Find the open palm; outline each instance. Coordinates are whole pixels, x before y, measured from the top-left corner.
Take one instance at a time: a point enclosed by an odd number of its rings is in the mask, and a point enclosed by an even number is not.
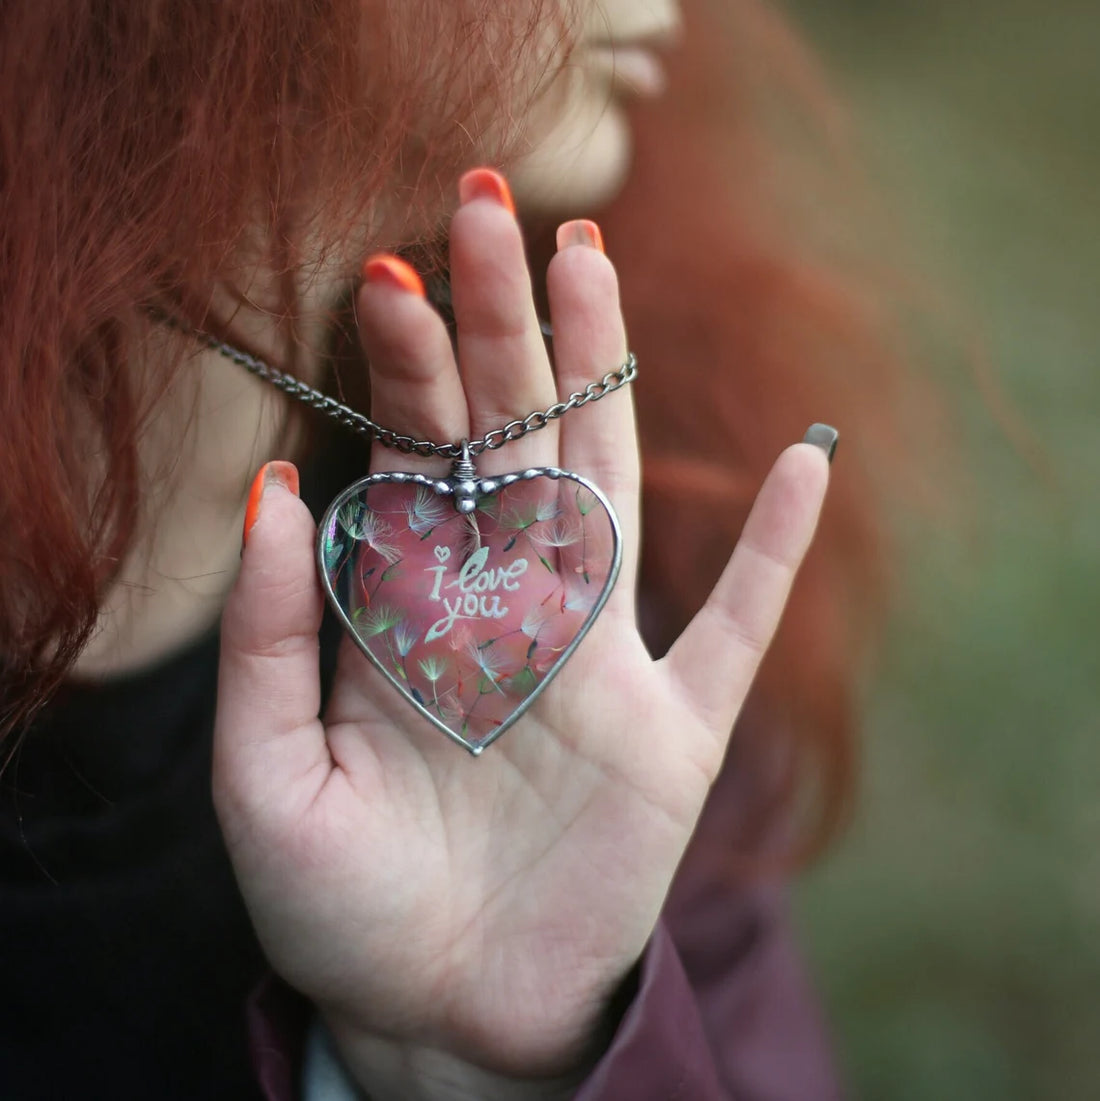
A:
[[[634,603],[638,541],[638,464],[631,402],[626,389],[482,458],[482,476],[551,464],[579,472],[604,489],[620,516],[625,550],[621,577],[603,612],[568,663],[518,723],[476,760],[431,728],[346,639],[327,713],[320,718],[316,639],[323,602],[312,555],[316,532],[305,505],[277,485],[266,491],[224,619],[214,787],[227,843],[256,926],[273,966],[319,1005],[349,1058],[389,1045],[439,1052],[498,1074],[529,1078],[570,1074],[596,1051],[611,1000],[643,949],[725,749],[726,741],[813,531],[827,479],[825,458],[816,447],[794,445],[776,463],[717,590],[667,657],[654,663],[637,634]],[[367,279],[357,301],[363,339],[372,367],[373,417],[421,438],[457,441],[545,407],[623,362],[626,348],[613,267],[599,249],[565,239],[546,276],[554,328],[555,378],[538,329],[518,226],[508,209],[491,198],[468,193],[451,228],[452,281],[458,332],[458,363],[443,323],[422,298],[382,279]],[[414,468],[375,446],[372,469]],[[436,462],[415,460],[426,474],[446,473]]]

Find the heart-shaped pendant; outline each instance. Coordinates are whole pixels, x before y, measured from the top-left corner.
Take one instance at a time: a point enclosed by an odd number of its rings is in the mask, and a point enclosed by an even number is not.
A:
[[[373,473],[348,487],[332,502],[319,528],[318,566],[329,601],[360,649],[421,715],[476,756],[518,720],[570,657],[606,602],[621,565],[621,530],[611,505],[599,489],[580,475],[549,466],[492,478],[481,478],[467,457],[456,461],[450,478],[438,480],[410,472]]]

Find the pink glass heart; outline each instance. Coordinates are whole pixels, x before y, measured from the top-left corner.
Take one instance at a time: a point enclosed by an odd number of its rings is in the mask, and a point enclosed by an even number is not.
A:
[[[603,607],[620,569],[621,549],[618,521],[601,491],[578,475],[553,468],[541,468],[496,478],[459,482],[399,472],[372,475],[349,487],[334,500],[320,526],[318,552],[320,570],[329,600],[358,646],[415,708],[436,726],[476,755],[514,723],[562,667]],[[459,512],[454,497],[457,486],[468,493],[475,486],[473,511]]]

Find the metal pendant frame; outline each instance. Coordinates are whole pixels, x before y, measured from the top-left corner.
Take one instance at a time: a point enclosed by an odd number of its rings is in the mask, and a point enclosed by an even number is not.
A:
[[[464,445],[462,456],[454,461],[451,475],[441,479],[406,471],[390,471],[371,474],[346,487],[330,504],[319,526],[316,553],[318,570],[327,600],[350,636],[372,664],[415,710],[435,727],[476,757],[510,728],[524,715],[572,655],[604,607],[617,580],[622,560],[622,535],[619,520],[611,503],[599,487],[579,474],[555,467],[535,467],[494,477],[479,477],[470,456],[469,448]],[[481,501],[518,482],[542,478],[557,481],[567,479],[593,495],[605,510],[613,537],[611,560],[602,590],[576,634],[536,686],[489,735],[475,744],[448,726],[421,704],[379,660],[363,642],[333,589],[326,562],[325,549],[335,528],[340,509],[359,494],[373,486],[386,484],[409,485],[427,488],[439,496],[450,498],[459,513],[472,513]]]

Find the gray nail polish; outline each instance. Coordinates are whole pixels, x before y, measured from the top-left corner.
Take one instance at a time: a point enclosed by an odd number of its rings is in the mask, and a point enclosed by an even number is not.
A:
[[[808,428],[803,439],[804,442],[820,448],[826,455],[828,460],[831,464],[835,454],[839,436],[838,431],[831,426],[820,423],[815,423]]]

